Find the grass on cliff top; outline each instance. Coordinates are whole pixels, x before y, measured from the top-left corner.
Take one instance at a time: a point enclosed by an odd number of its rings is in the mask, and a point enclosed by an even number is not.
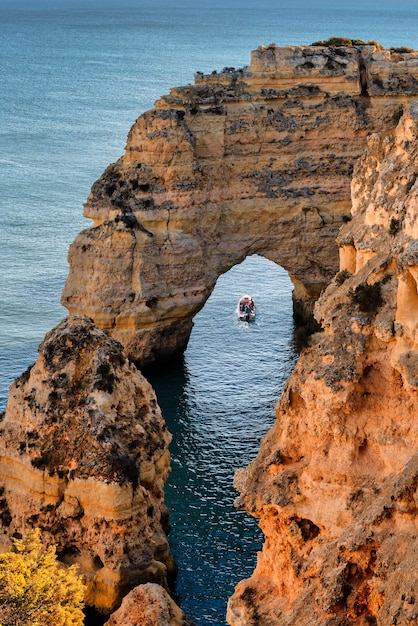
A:
[[[367,45],[371,45],[375,46],[379,50],[383,50],[383,46],[381,46],[377,41],[372,41],[364,42],[363,40],[340,37],[332,37],[326,40],[317,41],[312,43],[311,46],[323,46],[331,48],[338,47],[353,47]]]

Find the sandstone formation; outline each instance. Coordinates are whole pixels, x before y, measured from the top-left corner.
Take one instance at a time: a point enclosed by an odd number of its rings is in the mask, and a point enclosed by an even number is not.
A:
[[[124,594],[138,584],[152,581],[167,586],[167,577],[176,571],[166,538],[167,512],[163,503],[163,489],[169,470],[168,446],[170,439],[153,391],[147,381],[127,359],[120,344],[95,326],[91,320],[81,317],[69,317],[48,333],[40,346],[38,361],[11,386],[6,410],[0,421],[0,550],[8,550],[10,538],[17,533],[25,534],[31,527],[40,527],[44,544],[55,543],[60,560],[66,563],[77,563],[87,582],[86,603],[107,614],[119,605]]]
[[[85,314],[123,343],[129,357],[143,365],[167,358],[186,347],[195,314],[201,309],[220,275],[252,254],[259,254],[285,267],[294,283],[295,312],[304,317],[312,311],[313,303],[338,270],[338,251],[335,240],[339,229],[350,213],[350,182],[354,163],[363,152],[368,136],[375,131],[392,129],[399,118],[399,112],[418,92],[418,53],[407,49],[383,50],[377,45],[332,48],[315,46],[277,48],[274,44],[254,50],[249,67],[237,70],[230,68],[209,75],[197,74],[194,85],[176,88],[157,102],[154,109],[140,116],[129,133],[125,154],[108,168],[93,186],[85,207],[85,214],[95,225],[79,234],[69,251],[70,272],[61,300],[71,314]]]
[[[105,626],[194,626],[190,620],[174,602],[166,591],[160,586],[156,584],[148,583],[135,588],[123,599],[121,607],[116,611],[106,623]]]
[[[390,625],[407,626],[418,623],[418,421],[418,101],[408,107],[395,131],[370,136],[366,153],[356,165],[352,186],[353,220],[342,228],[339,237],[341,270],[316,304],[316,316],[323,329],[302,354],[277,406],[277,422],[262,442],[260,452],[250,466],[236,473],[236,487],[241,493],[237,504],[259,518],[266,539],[253,576],[238,585],[228,607],[228,622],[233,626],[308,626]]]

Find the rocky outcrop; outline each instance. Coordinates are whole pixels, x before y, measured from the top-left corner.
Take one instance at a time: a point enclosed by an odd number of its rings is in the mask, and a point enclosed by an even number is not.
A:
[[[111,617],[104,626],[194,626],[190,620],[174,602],[165,590],[160,585],[149,583],[135,588],[124,598],[121,606]]]
[[[351,215],[350,184],[354,164],[364,150],[369,134],[394,127],[402,107],[418,93],[418,53],[410,50],[383,50],[373,45],[333,48],[313,46],[279,48],[273,45],[253,51],[250,66],[242,69],[226,68],[221,73],[197,74],[194,85],[176,88],[155,103],[155,109],[140,116],[129,133],[125,154],[105,171],[93,186],[85,207],[85,214],[95,225],[79,234],[69,251],[70,272],[61,300],[71,314],[89,315],[101,327],[123,343],[129,356],[143,365],[166,358],[186,348],[194,317],[207,300],[219,276],[252,254],[260,254],[286,268],[294,284],[295,311],[305,317],[321,292],[338,270],[338,249],[334,241],[342,224]]]
[[[408,625],[418,622],[417,522],[418,504],[418,433],[416,416],[418,411],[418,103],[411,103],[394,132],[370,136],[366,152],[356,166],[352,186],[353,220],[340,231],[341,270],[316,304],[316,317],[323,327],[301,357],[277,406],[277,421],[262,443],[260,452],[250,466],[237,473],[235,483],[241,494],[237,504],[259,518],[266,539],[252,577],[238,585],[228,607],[228,621],[232,626],[257,625],[294,626],[304,624],[319,626]]]
[[[152,581],[167,586],[167,578],[176,571],[166,538],[168,517],[163,501],[163,489],[169,470],[168,446],[170,439],[153,391],[147,381],[127,359],[120,344],[95,326],[91,320],[81,317],[69,317],[48,333],[40,346],[38,361],[11,386],[6,410],[0,423],[0,550],[7,550],[11,536],[25,533],[32,527],[40,527],[43,543],[56,545],[59,558],[65,563],[77,563],[87,582],[86,603],[107,614],[119,604],[124,594],[138,584]]]

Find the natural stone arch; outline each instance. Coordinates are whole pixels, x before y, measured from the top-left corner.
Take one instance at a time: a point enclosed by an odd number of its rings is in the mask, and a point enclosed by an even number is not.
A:
[[[185,349],[192,329],[193,318],[201,309],[212,292],[219,277],[255,253],[266,258],[287,270],[294,284],[314,301],[324,285],[324,275],[330,279],[334,273],[335,258],[330,259],[326,270],[307,257],[303,249],[295,256],[295,246],[304,224],[310,237],[319,237],[323,221],[315,214],[296,219],[286,219],[264,213],[264,219],[242,219],[242,210],[236,207],[236,216],[231,209],[228,221],[221,219],[210,225],[202,236],[190,214],[180,233],[161,231],[153,227],[153,238],[138,229],[129,229],[122,221],[116,226],[107,224],[85,231],[73,244],[71,254],[76,256],[78,269],[85,277],[91,272],[98,280],[87,301],[81,302],[84,312],[109,331],[124,344],[129,354],[136,359],[139,354],[142,364],[152,362],[157,351],[159,358],[165,358]],[[139,264],[136,255],[140,248],[146,256],[146,264]],[[113,306],[115,326],[108,325],[106,317]],[[329,255],[330,242],[326,242],[325,256]],[[145,301],[137,301],[139,292]],[[338,230],[333,229],[333,240]]]
[[[309,313],[316,298],[338,269],[337,232],[350,213],[350,183],[353,164],[364,149],[369,133],[394,127],[396,111],[418,92],[417,53],[411,51],[383,51],[372,45],[340,48],[316,47],[260,48],[253,53],[250,67],[239,70],[226,69],[221,74],[197,75],[194,86],[177,88],[156,103],[156,108],[140,116],[129,133],[125,154],[96,181],[85,206],[85,216],[94,220],[94,226],[82,232],[71,246],[69,256],[70,272],[61,300],[72,314],[86,314],[124,344],[130,357],[144,365],[168,357],[186,348],[194,315],[203,307],[219,276],[251,254],[258,253],[286,268],[295,286],[294,299],[298,313]]]
[[[219,276],[209,297],[200,311],[193,317],[192,336],[197,325],[198,339],[194,338],[200,345],[206,341],[202,339],[203,329],[210,328],[209,335],[219,332],[224,333],[226,327],[229,331],[233,328],[244,329],[238,317],[237,312],[239,299],[245,294],[250,294],[254,299],[256,306],[256,328],[260,324],[264,327],[265,323],[272,323],[276,326],[278,317],[282,319],[289,318],[285,321],[289,337],[293,336],[295,328],[295,321],[292,313],[294,284],[285,268],[279,264],[258,253],[254,252]],[[194,351],[200,350],[195,343]],[[221,356],[217,355],[217,361]]]

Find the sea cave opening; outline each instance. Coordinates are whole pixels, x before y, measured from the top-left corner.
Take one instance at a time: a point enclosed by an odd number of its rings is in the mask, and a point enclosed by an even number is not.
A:
[[[235,470],[248,465],[258,452],[260,441],[275,421],[274,406],[297,358],[294,340],[295,323],[293,317],[292,294],[293,286],[286,271],[276,264],[255,254],[220,276],[213,292],[203,308],[196,316],[188,347],[181,359],[153,372],[149,378],[156,391],[168,428],[174,437],[171,446],[172,471],[167,482],[165,499],[170,512],[171,531],[169,539],[179,570],[174,590],[180,607],[200,626],[225,624],[226,604],[238,582],[252,574],[263,539],[256,520],[233,506],[237,494],[232,486]],[[235,309],[239,299],[245,292],[252,295],[257,305],[257,317],[253,323],[239,322]]]

